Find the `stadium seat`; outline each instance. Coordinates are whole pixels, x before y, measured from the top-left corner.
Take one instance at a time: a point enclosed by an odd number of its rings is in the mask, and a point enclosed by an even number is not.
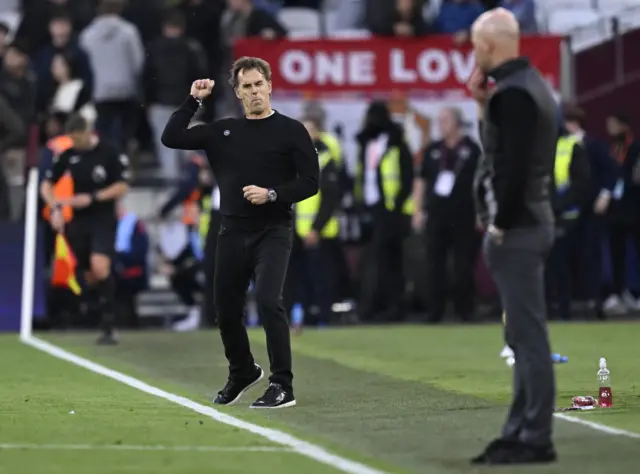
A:
[[[598,0],[596,3],[596,8],[604,14],[617,13],[623,10],[631,9],[640,8],[640,0]]]
[[[370,31],[365,29],[345,29],[341,30],[331,31],[330,34],[331,38],[336,39],[366,39],[371,37],[372,35]]]
[[[573,8],[571,9],[558,9],[554,10],[549,13],[548,26],[549,32],[553,34],[568,34],[579,28],[583,27],[596,25],[599,21],[601,17],[594,9],[585,9]]]
[[[542,8],[548,12],[552,12],[556,10],[562,10],[575,9],[584,10],[593,8],[593,0],[538,0],[537,5]]]
[[[320,34],[320,16],[318,11],[308,8],[288,7],[281,10],[278,15],[278,19],[289,32],[306,32]]]

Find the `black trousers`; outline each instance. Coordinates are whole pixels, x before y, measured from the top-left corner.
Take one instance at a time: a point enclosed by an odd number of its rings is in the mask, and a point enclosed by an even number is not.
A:
[[[196,306],[196,295],[202,291],[202,286],[197,278],[199,270],[199,266],[193,266],[185,269],[178,269],[170,279],[172,288],[180,300],[182,304],[188,307]]]
[[[610,218],[609,239],[611,257],[613,288],[613,294],[621,295],[627,289],[627,273],[626,269],[627,253],[627,246],[629,239],[634,245],[637,253],[640,254],[640,219],[636,218],[631,212],[620,210],[614,210]]]
[[[579,248],[581,236],[579,227],[576,222],[565,223],[556,229],[555,240],[545,269],[546,293],[548,313],[568,321],[571,317],[571,303],[573,292],[573,265]],[[554,298],[558,306],[557,312],[551,310],[553,305],[549,305]]]
[[[402,320],[405,316],[404,298],[405,288],[404,261],[404,242],[410,232],[410,216],[396,212],[390,212],[384,209],[373,209],[373,231],[371,240],[362,259],[363,263],[359,307],[360,318],[366,321],[394,321]]]
[[[205,290],[203,296],[202,307],[202,311],[207,325],[212,327],[217,324],[216,315],[216,311],[214,301],[214,282],[217,242],[222,218],[219,210],[212,210],[210,214],[210,225],[205,242],[203,268],[204,278],[204,285]]]
[[[258,312],[266,333],[267,347],[271,373],[270,382],[281,384],[286,389],[291,389],[293,378],[289,326],[282,295],[292,245],[293,233],[291,225],[271,225],[259,230],[246,230],[232,226],[223,220],[218,236],[214,282],[214,299],[219,327],[227,359],[231,378],[243,378],[250,374],[254,364],[247,333],[243,320],[246,293],[251,279],[255,281],[255,296]]]
[[[429,215],[425,231],[428,275],[430,312],[429,321],[434,322],[440,322],[445,314],[448,293],[452,296],[456,315],[464,321],[471,319],[474,309],[474,267],[478,253],[480,240],[475,229],[475,219],[473,215],[465,216],[461,215],[455,217],[448,213],[444,215]],[[447,264],[449,255],[453,255],[453,280],[452,291],[449,293],[447,281],[449,273]]]
[[[317,317],[318,321],[306,320],[312,323],[317,322],[329,323],[332,312],[332,305],[337,300],[338,266],[335,260],[336,254],[336,247],[340,250],[340,243],[335,239],[321,239],[318,245],[314,247],[306,247],[300,238],[295,236],[291,260],[290,273],[288,278],[294,286],[293,291],[295,302],[302,304],[308,315],[310,306],[318,306],[320,311]]]

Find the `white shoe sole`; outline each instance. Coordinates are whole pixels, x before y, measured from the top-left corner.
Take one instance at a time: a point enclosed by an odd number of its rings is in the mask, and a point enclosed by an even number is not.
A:
[[[261,407],[255,406],[251,406],[248,408],[261,410],[268,409],[278,409],[283,408],[292,407],[296,406],[296,400],[291,401],[284,404],[273,407],[266,407],[268,406]]]
[[[264,377],[264,370],[260,367],[256,365],[256,367],[259,367],[261,372],[259,377],[253,382],[240,392],[237,397],[230,402],[226,404],[216,404],[218,405],[227,406],[231,406],[238,402],[243,395],[249,390],[261,381]]]

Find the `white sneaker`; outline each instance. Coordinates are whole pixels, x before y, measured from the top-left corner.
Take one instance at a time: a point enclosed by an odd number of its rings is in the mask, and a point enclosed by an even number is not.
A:
[[[507,345],[506,344],[500,354],[500,358],[507,359],[513,357],[514,357],[514,353],[512,349]]]
[[[189,311],[187,317],[184,319],[175,323],[173,326],[173,330],[179,332],[185,332],[194,331],[198,329],[200,325],[201,318],[200,309],[199,307],[192,307]]]
[[[603,309],[606,313],[611,314],[622,314],[626,312],[626,308],[619,296],[614,294],[606,299],[603,305]]]
[[[638,302],[634,296],[627,290],[622,295],[622,300],[623,304],[627,307],[628,310],[634,311],[638,309]]]

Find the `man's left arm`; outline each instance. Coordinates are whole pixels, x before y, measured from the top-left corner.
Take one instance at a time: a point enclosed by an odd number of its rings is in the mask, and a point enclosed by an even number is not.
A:
[[[109,171],[111,184],[105,188],[93,194],[93,199],[98,202],[117,200],[123,197],[128,191],[129,187],[128,182],[130,178],[129,163],[128,156],[121,154],[113,157],[110,164],[111,168]]]
[[[319,182],[319,163],[318,154],[308,133],[302,124],[296,122],[291,134],[294,143],[293,154],[293,159],[297,174],[297,178],[280,186],[275,187],[274,190],[277,194],[277,201],[287,203],[296,203],[304,200],[314,195],[318,192]]]
[[[406,201],[410,196],[412,194],[413,186],[414,166],[412,156],[407,144],[403,141],[400,147],[400,189],[398,195],[396,196],[395,209],[396,211],[401,212]]]
[[[502,180],[504,186],[495,189],[497,208],[494,225],[498,230],[506,230],[511,228],[524,198],[525,189],[527,182],[527,172],[532,162],[532,157],[534,129],[538,112],[537,108],[531,96],[523,90],[512,88],[500,92],[500,97],[494,97],[494,110],[490,111],[500,126],[501,134],[504,138],[505,175]]]

